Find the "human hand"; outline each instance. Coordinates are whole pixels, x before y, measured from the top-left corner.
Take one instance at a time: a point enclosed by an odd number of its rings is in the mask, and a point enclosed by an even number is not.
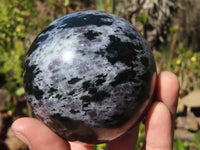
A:
[[[173,144],[174,122],[175,118],[179,92],[179,83],[177,77],[173,74],[169,72],[163,72],[158,75],[158,78],[156,96],[155,100],[146,116],[145,123],[146,135],[146,139],[142,149],[145,150],[172,150]],[[14,122],[12,126],[12,130],[14,131],[15,135],[28,145],[31,150],[93,150],[93,145],[86,145],[74,142],[65,141],[57,135],[42,123],[36,119],[30,118],[20,118]],[[107,143],[107,150],[132,150],[136,149],[137,138],[138,134],[138,125],[129,133],[119,138]]]

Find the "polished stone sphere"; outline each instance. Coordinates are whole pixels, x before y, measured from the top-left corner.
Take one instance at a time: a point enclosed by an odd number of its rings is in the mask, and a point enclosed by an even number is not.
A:
[[[63,138],[70,141],[79,141],[92,144],[106,142],[114,139],[124,134],[132,128],[143,118],[151,103],[156,80],[156,68],[154,59],[151,51],[146,42],[139,32],[130,24],[124,20],[112,14],[93,10],[88,11],[81,11],[66,15],[54,21],[50,24],[40,33],[32,44],[26,56],[24,75],[24,85],[27,99],[32,107],[35,114],[40,120],[56,133]]]

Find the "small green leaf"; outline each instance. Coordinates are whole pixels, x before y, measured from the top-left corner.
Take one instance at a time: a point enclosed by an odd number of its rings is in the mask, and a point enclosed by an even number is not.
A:
[[[148,16],[146,14],[142,13],[138,15],[136,19],[140,24],[144,26],[145,25],[148,23]]]
[[[16,95],[19,96],[23,95],[25,92],[24,88],[23,87],[16,90]]]
[[[138,139],[136,147],[137,149],[141,149],[142,146],[145,140],[145,125],[142,123],[141,122],[139,129]]]
[[[69,5],[70,0],[65,0],[64,3],[64,5],[65,7]]]
[[[99,144],[94,146],[94,150],[105,150],[106,146],[106,144]]]
[[[22,111],[23,114],[28,115],[28,109],[27,108],[23,108]]]
[[[173,34],[175,34],[177,31],[178,30],[176,26],[175,25],[170,28],[170,32]]]

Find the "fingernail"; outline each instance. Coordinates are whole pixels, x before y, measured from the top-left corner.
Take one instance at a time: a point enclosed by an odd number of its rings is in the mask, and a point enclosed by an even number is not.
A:
[[[28,149],[31,149],[30,144],[26,137],[24,136],[19,132],[13,131],[17,138],[18,138],[23,142],[30,148]]]

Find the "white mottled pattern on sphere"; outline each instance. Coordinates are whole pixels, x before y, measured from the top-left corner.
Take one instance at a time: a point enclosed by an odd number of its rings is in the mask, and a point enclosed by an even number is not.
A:
[[[36,39],[32,45],[27,55],[25,66],[24,79],[24,84],[27,98],[36,114],[42,120],[48,119],[66,118],[72,121],[79,121],[86,126],[90,126],[93,128],[119,128],[128,122],[131,118],[136,116],[144,101],[148,100],[150,91],[152,76],[156,72],[154,60],[151,51],[142,36],[128,23],[122,19],[114,15],[97,11],[83,11],[61,17],[50,24]],[[49,116],[42,115],[44,109]]]

